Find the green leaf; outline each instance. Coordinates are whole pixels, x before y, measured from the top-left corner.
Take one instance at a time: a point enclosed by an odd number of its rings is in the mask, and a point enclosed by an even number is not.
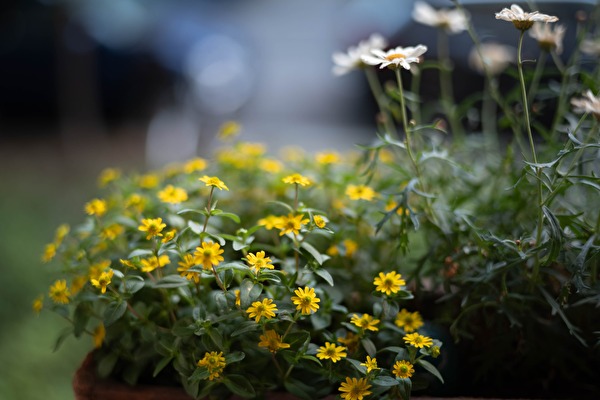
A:
[[[314,396],[310,394],[311,387],[305,383],[295,379],[289,378],[284,381],[285,390],[293,395],[303,399],[310,400],[314,399]]]
[[[349,358],[346,358],[346,361],[350,362],[351,364],[359,373],[364,374],[366,373],[366,367],[363,365],[360,364],[362,363],[358,360],[353,359]]]
[[[330,286],[334,286],[334,283],[333,278],[329,272],[325,269],[318,269],[313,272],[325,280]]]
[[[173,358],[173,356],[172,355],[163,358],[157,363],[154,369],[153,374],[152,376],[155,377],[170,363]]]
[[[235,394],[244,398],[252,398],[256,396],[254,388],[248,379],[241,375],[231,374],[233,375],[227,375],[223,382],[229,390],[230,390]]]
[[[189,281],[185,278],[178,275],[169,275],[155,282],[148,282],[148,286],[155,288],[175,288],[189,285]]]
[[[69,327],[65,329],[64,329],[60,335],[57,338],[54,345],[53,350],[54,352],[58,351],[64,341],[72,334],[73,334],[73,329]]]
[[[402,398],[405,399],[410,399],[410,395],[412,388],[412,383],[410,379],[411,378],[396,378],[399,383],[398,387]]]
[[[90,303],[86,302],[81,302],[76,308],[74,312],[73,319],[73,333],[75,337],[79,338],[85,330],[91,314],[92,310]]]
[[[444,383],[444,382],[443,378],[438,370],[434,365],[427,361],[423,359],[417,360],[417,364],[421,365],[421,366],[433,375],[442,383]]]
[[[124,315],[127,309],[127,302],[122,300],[118,300],[110,303],[108,305],[104,312],[103,319],[104,317],[104,325],[107,327],[111,325],[119,319]]]
[[[237,325],[237,329],[236,329],[232,332],[231,337],[235,337],[243,334],[257,330],[260,326],[253,320],[251,321],[245,321]]]
[[[188,221],[188,226],[195,234],[199,234],[201,233],[203,229],[203,225],[200,224],[200,223],[193,221],[189,220],[191,221]]]
[[[233,213],[225,212],[219,209],[215,209],[211,211],[211,215],[214,216],[226,217],[232,220],[238,224],[241,222],[239,216]]]
[[[374,357],[376,356],[377,350],[375,345],[370,339],[365,337],[361,341],[361,345],[362,343],[363,347],[369,356]]]
[[[241,308],[245,309],[250,306],[253,301],[256,301],[261,294],[263,289],[263,284],[254,284],[250,279],[245,279],[240,286],[240,294]]]
[[[111,352],[99,360],[97,366],[97,370],[98,374],[101,378],[105,378],[110,376],[119,358],[119,354],[115,352]]]
[[[133,275],[127,277],[122,283],[120,289],[121,292],[135,293],[140,290],[145,286],[145,281],[141,276]]]
[[[201,380],[207,379],[210,375],[208,369],[205,367],[199,367],[201,368],[196,368],[196,369],[188,379],[189,382],[197,382]]]
[[[229,353],[225,356],[225,360],[227,365],[243,360],[245,357],[245,353],[240,351],[236,351],[236,352]]]
[[[396,379],[389,376],[381,375],[373,379],[372,383],[377,386],[390,387],[399,385],[401,383]]]
[[[312,255],[312,256],[319,265],[322,265],[327,259],[315,248],[310,244],[306,242],[302,242],[300,246],[302,248]]]
[[[126,257],[129,259],[136,257],[145,257],[151,255],[152,255],[152,250],[148,249],[136,249],[129,253],[130,254]]]

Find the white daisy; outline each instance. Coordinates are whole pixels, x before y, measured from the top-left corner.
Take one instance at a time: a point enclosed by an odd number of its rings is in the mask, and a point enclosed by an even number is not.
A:
[[[597,39],[586,39],[581,42],[580,48],[583,53],[594,56],[600,56],[600,38],[595,38]]]
[[[481,56],[475,47],[471,51],[469,55],[469,65],[475,70],[483,74],[485,72],[484,67],[493,75],[496,75],[504,71],[509,64],[515,61],[516,48],[495,43],[485,43],[480,46]]]
[[[360,41],[358,45],[356,46],[349,47],[346,53],[337,52],[332,55],[333,63],[334,61],[333,73],[338,76],[343,75],[355,69],[362,68],[364,64],[361,58],[364,55],[369,55],[371,50],[376,49],[384,49],[387,45],[387,41],[381,35],[374,33],[366,40]]]
[[[574,108],[574,112],[579,113],[589,113],[593,115],[596,119],[600,120],[600,96],[594,96],[591,90],[588,90],[583,94],[584,98],[577,98],[571,99],[571,103]]]
[[[563,25],[556,25],[555,29],[552,28],[552,25],[539,23],[535,23],[529,33],[532,38],[536,39],[540,48],[546,51],[556,50],[556,54],[562,54],[562,48],[563,40],[566,29]]]
[[[427,47],[423,45],[418,45],[414,47],[397,47],[386,52],[379,49],[375,49],[371,51],[371,55],[365,55],[361,57],[362,61],[366,64],[373,65],[378,65],[382,68],[389,66],[393,66],[397,68],[400,66],[410,71],[410,63],[419,63],[419,57],[427,51]]]
[[[532,26],[534,22],[545,22],[545,23],[558,21],[558,17],[539,13],[538,11],[529,12],[525,12],[522,8],[515,4],[513,4],[510,9],[505,8],[500,12],[495,14],[495,18],[507,21],[512,22],[516,28],[523,31],[528,30]]]
[[[413,11],[412,16],[415,21],[425,25],[431,26],[443,29],[452,34],[461,32],[467,29],[468,25],[469,16],[460,10],[458,9],[442,9],[436,10],[427,3],[422,1],[416,1]]]

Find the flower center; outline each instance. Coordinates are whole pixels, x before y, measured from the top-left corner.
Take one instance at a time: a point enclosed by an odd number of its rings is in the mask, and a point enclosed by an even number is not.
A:
[[[385,57],[388,61],[392,61],[396,59],[405,58],[405,56],[401,53],[393,53],[391,54],[390,54]]]

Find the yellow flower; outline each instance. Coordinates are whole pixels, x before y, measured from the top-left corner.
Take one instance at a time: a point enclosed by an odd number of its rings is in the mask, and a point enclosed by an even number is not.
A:
[[[177,234],[177,230],[175,229],[171,229],[170,231],[166,232],[161,240],[162,243],[166,243],[174,239],[175,235]]]
[[[242,306],[241,305],[241,291],[236,289],[234,292],[235,296],[235,305],[238,307]]]
[[[295,184],[303,186],[307,186],[312,184],[311,180],[308,178],[297,173],[293,173],[295,174],[289,175],[287,176],[282,179],[283,182],[289,184]]]
[[[353,353],[355,352],[361,339],[362,338],[358,335],[357,335],[352,332],[347,332],[346,336],[342,338],[343,337],[341,337],[336,340],[344,345],[345,345],[350,352]]]
[[[274,311],[277,311],[276,304],[274,304],[272,299],[266,298],[261,301],[256,301],[245,311],[249,314],[249,318],[255,318],[255,322],[259,322],[262,317],[268,318],[272,318],[276,315]]]
[[[145,198],[139,194],[135,193],[133,194],[132,194],[126,199],[125,203],[125,207],[129,209],[130,208],[139,213],[140,213],[144,210],[146,203],[146,198]]]
[[[326,341],[324,346],[320,346],[316,354],[317,358],[322,359],[330,359],[334,364],[338,361],[347,356],[346,349],[346,347],[342,346],[338,346],[332,343]]]
[[[103,260],[90,265],[89,270],[89,276],[90,280],[92,278],[96,279],[100,276],[102,272],[104,272],[110,268],[111,262],[110,260]]]
[[[104,326],[101,322],[96,328],[93,333],[93,337],[94,345],[95,348],[99,348],[101,347],[103,342],[106,335],[106,331]]]
[[[169,258],[166,254],[163,254],[158,257],[154,256],[150,257],[146,259],[142,259],[141,262],[142,265],[141,270],[143,272],[151,272],[158,268],[162,268],[171,262]]]
[[[179,187],[175,187],[172,185],[168,185],[161,191],[159,191],[157,195],[160,200],[165,203],[178,204],[182,202],[187,201],[188,195],[185,189]]]
[[[374,319],[374,317],[366,313],[361,316],[357,314],[353,314],[351,318],[351,323],[364,330],[377,331],[380,329],[376,326],[381,321],[378,319]]]
[[[80,275],[82,276],[77,276],[72,279],[70,288],[72,295],[76,295],[85,285],[88,281],[88,277],[84,275]]]
[[[364,185],[348,185],[346,189],[345,194],[352,200],[363,200],[370,201],[374,199],[377,195],[375,191],[371,187]]]
[[[322,216],[320,215],[316,215],[314,216],[313,217],[313,221],[317,227],[321,229],[325,227],[327,222],[326,223],[326,219]]]
[[[433,343],[432,339],[426,336],[421,335],[418,333],[411,333],[404,336],[403,339],[406,343],[412,346],[417,348],[430,347]]]
[[[338,153],[334,152],[321,152],[316,154],[315,158],[318,163],[324,165],[331,164],[335,164],[339,163],[341,159]]]
[[[340,397],[345,400],[363,400],[364,397],[373,393],[368,390],[372,385],[368,384],[367,378],[354,378],[346,377],[346,382],[342,382],[339,391],[341,392]]]
[[[144,174],[146,175],[142,175],[139,179],[138,184],[141,188],[147,189],[151,189],[157,187],[159,183],[159,178],[157,175],[153,174]]]
[[[138,229],[139,230],[147,233],[146,239],[148,240],[155,236],[163,236],[161,232],[167,226],[162,221],[161,217],[153,219],[142,219],[142,225],[139,226]]]
[[[217,177],[210,177],[206,175],[198,179],[203,182],[204,182],[207,187],[215,187],[219,189],[220,190],[225,190],[229,191],[228,187]]]
[[[246,257],[248,263],[255,274],[259,273],[261,269],[274,269],[274,266],[270,263],[272,262],[271,258],[265,256],[265,251],[260,251],[256,253],[249,253]]]
[[[40,295],[33,301],[32,306],[33,311],[37,314],[39,314],[43,308],[43,302],[44,296],[42,295]]]
[[[188,161],[184,164],[183,170],[184,168],[184,172],[189,174],[197,171],[201,171],[207,168],[208,164],[207,160],[206,160],[202,158],[198,157]]]
[[[219,377],[226,365],[225,357],[223,357],[223,352],[211,351],[213,352],[206,352],[203,358],[197,362],[197,367],[203,367],[207,369],[209,373],[208,379],[212,381],[213,380]]]
[[[406,283],[402,278],[401,274],[394,271],[387,273],[380,272],[378,277],[375,277],[373,283],[376,287],[377,291],[384,293],[389,296],[393,293],[397,293]]]
[[[189,271],[190,268],[196,265],[196,261],[195,257],[190,254],[185,254],[182,261],[178,262],[179,267],[177,269],[181,276],[189,280],[194,280],[195,283],[199,283],[200,279],[200,274],[195,271]]]
[[[218,134],[218,138],[223,141],[227,140],[234,137],[238,135],[241,130],[241,125],[234,121],[227,121],[222,124],[219,130]]]
[[[279,235],[282,236],[288,233],[293,233],[294,235],[298,235],[300,230],[304,224],[308,223],[310,219],[303,219],[304,215],[302,214],[295,216],[292,213],[287,216],[280,217],[275,226],[277,229],[281,229]]]
[[[275,174],[276,173],[280,172],[283,168],[283,167],[282,163],[277,160],[273,159],[264,159],[260,161],[259,166],[260,169],[266,172]]]
[[[54,242],[58,247],[62,242],[63,240],[69,232],[70,228],[68,224],[62,224],[56,229]]]
[[[387,212],[391,211],[396,208],[396,214],[408,216],[410,212],[409,211],[409,210],[402,207],[398,207],[398,203],[392,200],[391,200],[386,204],[385,209],[386,213]]]
[[[103,170],[99,176],[98,181],[99,187],[103,187],[107,185],[111,182],[116,180],[117,179],[121,176],[121,174],[120,170],[113,168],[108,168],[104,170]]]
[[[346,257],[352,257],[358,248],[358,244],[354,241],[350,239],[346,239],[342,241],[342,243],[345,249],[345,253]]]
[[[123,259],[119,259],[120,264],[128,268],[135,268],[135,266],[132,261]]]
[[[258,344],[259,347],[267,348],[270,352],[275,353],[280,349],[289,348],[290,344],[282,342],[281,336],[276,331],[272,330],[266,330],[264,334],[260,335],[260,341]]]
[[[258,225],[263,226],[268,230],[274,229],[276,226],[280,224],[281,217],[273,215],[268,215],[267,217],[263,218],[258,221]]]
[[[249,159],[252,160],[262,155],[267,151],[264,145],[260,143],[253,143],[243,142],[238,144],[237,149],[241,154],[245,156],[249,156]]]
[[[370,373],[371,371],[379,369],[377,365],[377,361],[376,358],[371,358],[371,357],[367,355],[366,357],[366,361],[365,362],[360,364],[361,366],[365,366],[367,370],[367,373]]]
[[[301,311],[302,314],[307,315],[317,311],[319,308],[318,302],[321,300],[316,296],[314,288],[310,288],[305,285],[304,289],[300,288],[297,289],[293,292],[297,295],[291,297],[292,302],[296,305],[297,310]]]
[[[421,315],[417,312],[410,312],[406,309],[402,309],[396,316],[395,323],[398,327],[403,329],[407,333],[413,332],[423,326],[423,321]]]
[[[114,274],[114,270],[111,269],[109,270],[101,273],[99,277],[97,279],[95,278],[90,279],[90,281],[94,287],[99,288],[100,290],[103,295],[106,291],[107,287],[111,282],[112,278]]]
[[[42,262],[46,263],[49,262],[55,257],[56,253],[56,246],[54,243],[50,243],[45,246],[44,251],[44,252],[41,258]]]
[[[105,214],[107,210],[107,208],[106,201],[102,199],[98,199],[96,198],[85,204],[85,212],[89,215],[95,215],[99,217]]]
[[[399,360],[401,361],[396,361],[393,367],[393,372],[396,377],[401,378],[411,378],[414,372],[413,364],[405,360]]]
[[[216,266],[225,259],[221,255],[224,251],[218,243],[207,242],[203,242],[200,247],[196,247],[194,254],[196,264],[202,264],[205,270],[211,270],[212,266]]]
[[[118,223],[114,223],[103,228],[100,234],[100,237],[107,240],[113,240],[115,239],[124,232],[124,227]]]
[[[69,298],[71,294],[67,285],[66,280],[56,280],[49,290],[49,296],[52,300],[54,302],[58,304],[68,304],[70,300]]]

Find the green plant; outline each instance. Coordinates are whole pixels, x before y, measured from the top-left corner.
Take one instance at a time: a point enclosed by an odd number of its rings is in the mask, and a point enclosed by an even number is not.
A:
[[[600,67],[585,69],[579,65],[580,50],[576,48],[566,66],[556,56],[562,37],[558,29],[536,38],[555,63],[530,70],[524,67],[520,50],[533,21],[554,22],[555,17],[526,12],[514,5],[496,16],[513,22],[518,31],[517,69],[480,62],[485,83],[482,94],[454,105],[448,56],[422,62],[426,46],[398,47],[384,52],[385,40],[377,35],[334,57],[337,74],[364,69],[380,110],[378,139],[357,154],[320,153],[315,156],[295,153],[278,158],[267,154],[263,145],[235,141],[236,124],[225,125],[220,137],[229,144],[208,160],[200,158],[145,175],[124,175],[109,169],[100,177],[106,193],[86,204],[87,222],[69,232],[62,226],[44,256],[61,267],[63,276],[52,285],[47,305],[72,323],[62,336],[92,334],[96,340],[99,372],[103,375],[118,375],[131,384],[150,377],[180,384],[194,397],[236,394],[250,398],[272,390],[285,390],[304,398],[316,398],[340,391],[343,398],[353,400],[369,396],[409,399],[411,391],[424,388],[432,376],[443,380],[434,363],[443,343],[435,338],[435,325],[423,322],[420,314],[447,327],[458,343],[459,360],[446,361],[469,376],[458,384],[463,394],[476,393],[485,385],[498,393],[543,396],[596,394],[594,376],[598,360],[600,288],[598,266],[600,217],[598,171],[600,100],[597,96]],[[474,38],[475,59],[486,54],[460,3],[453,12],[432,10],[419,2],[419,20],[452,34],[465,29]],[[443,94],[430,102],[419,98],[420,81],[426,72],[439,73]],[[395,81],[381,83],[372,65],[393,69]],[[513,79],[514,89],[501,93],[497,82],[502,74]],[[579,43],[594,28],[595,17],[582,25]],[[463,121],[476,113],[482,124],[472,127]],[[404,70],[411,70],[410,91],[405,88]],[[567,383],[568,393],[556,391]],[[452,136],[444,130],[447,120]],[[550,124],[545,113],[552,109]]]

